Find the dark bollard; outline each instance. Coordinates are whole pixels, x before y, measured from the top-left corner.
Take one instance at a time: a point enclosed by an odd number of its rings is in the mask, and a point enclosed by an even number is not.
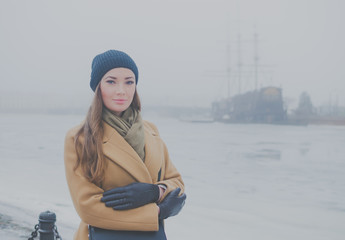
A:
[[[55,240],[54,229],[55,224],[56,220],[56,216],[55,213],[48,211],[44,212],[42,212],[39,216],[39,230],[38,230],[40,238],[38,239],[43,240]]]
[[[35,224],[35,231],[31,234],[32,236],[28,240],[32,240],[37,237],[39,232],[39,240],[54,240],[58,239],[62,240],[62,239],[59,234],[55,225],[56,220],[56,216],[55,213],[49,211],[43,212],[39,215],[39,224]]]

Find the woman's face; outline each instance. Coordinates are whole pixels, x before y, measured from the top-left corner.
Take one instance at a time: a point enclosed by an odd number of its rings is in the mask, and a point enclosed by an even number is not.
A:
[[[110,110],[114,112],[116,115],[121,116],[121,113],[127,109],[131,105],[135,91],[136,87],[135,75],[130,69],[124,68],[114,68],[106,73],[103,77],[100,83],[100,88],[104,105]]]

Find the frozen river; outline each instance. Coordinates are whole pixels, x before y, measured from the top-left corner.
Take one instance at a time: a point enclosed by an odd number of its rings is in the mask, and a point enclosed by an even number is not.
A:
[[[175,119],[160,118],[152,115],[144,117],[156,124],[169,149],[172,160],[182,175],[186,184],[187,200],[184,210],[180,215],[166,221],[167,234],[170,240],[204,239],[269,240],[303,240],[343,240],[345,236],[345,127],[327,126],[294,126],[252,125],[212,123],[205,124],[182,122]],[[20,228],[6,229],[9,233],[13,231],[27,239],[41,212],[49,209],[57,214],[57,226],[64,240],[72,239],[73,233],[79,223],[79,219],[75,212],[70,198],[65,179],[63,161],[63,146],[65,133],[68,129],[82,121],[83,116],[75,115],[28,115],[0,114],[0,213],[11,217]]]

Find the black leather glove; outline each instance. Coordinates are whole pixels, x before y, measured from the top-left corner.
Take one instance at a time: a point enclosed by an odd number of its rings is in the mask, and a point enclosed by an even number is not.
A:
[[[178,196],[179,193],[181,189],[177,188],[168,194],[163,201],[159,204],[158,205],[160,209],[159,216],[159,220],[165,219],[169,217],[177,215],[183,207],[185,203],[186,195],[184,192],[181,196]]]
[[[120,187],[109,190],[103,193],[103,197],[101,199],[102,203],[103,201],[107,207],[111,207],[116,210],[124,210],[136,208],[150,203],[156,202],[159,198],[160,192],[158,185],[145,183],[133,183],[124,187]]]

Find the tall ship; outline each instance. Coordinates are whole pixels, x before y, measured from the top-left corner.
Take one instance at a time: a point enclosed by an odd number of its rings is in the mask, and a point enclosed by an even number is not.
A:
[[[211,113],[214,120],[229,123],[256,123],[277,124],[300,125],[316,124],[339,125],[345,125],[345,107],[338,106],[338,100],[336,100],[336,104],[323,107],[315,108],[312,103],[309,94],[303,92],[300,96],[298,107],[288,111],[287,107],[283,99],[283,89],[275,86],[271,84],[267,86],[258,88],[259,76],[259,69],[267,68],[267,65],[260,65],[258,51],[258,34],[254,33],[254,49],[253,59],[249,61],[254,63],[250,65],[243,64],[243,52],[241,48],[242,38],[238,34],[237,47],[237,63],[235,67],[231,67],[230,60],[230,45],[228,42],[227,53],[227,97],[212,103]],[[254,89],[242,92],[242,84],[249,80]],[[236,83],[238,88],[237,94],[230,94],[230,90],[234,91]],[[260,79],[264,81],[268,79],[267,75],[260,75]],[[267,72],[267,69],[261,72]]]
[[[241,93],[241,83],[243,80],[243,75],[246,74],[245,69],[247,65],[243,65],[243,52],[241,48],[241,36],[238,34],[237,47],[237,63],[235,68],[235,72],[229,70],[233,69],[230,65],[230,46],[227,47],[228,51],[227,53],[228,57],[227,77],[228,93],[226,98],[212,103],[212,115],[215,121],[219,121],[233,123],[283,123],[287,122],[287,111],[284,107],[283,97],[281,88],[273,86],[269,86],[258,88],[259,70],[264,65],[259,65],[258,44],[258,34],[254,33],[253,40],[254,46],[253,65],[249,65],[250,74],[255,86],[254,90],[248,91]],[[238,94],[230,96],[230,82],[238,84]]]

